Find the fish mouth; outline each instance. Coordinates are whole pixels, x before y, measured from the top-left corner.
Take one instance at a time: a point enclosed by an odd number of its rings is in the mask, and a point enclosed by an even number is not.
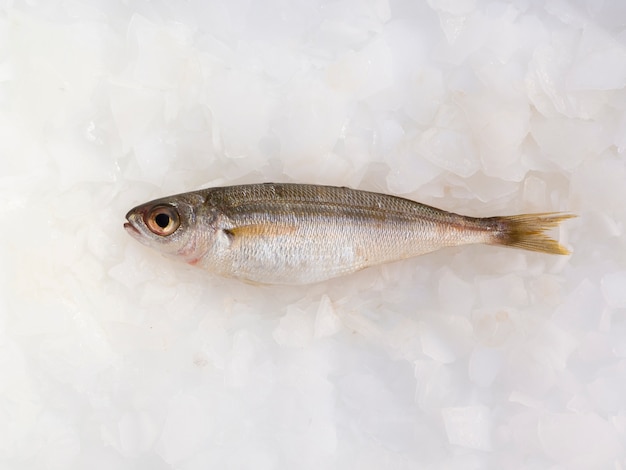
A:
[[[130,233],[133,234],[139,234],[139,232],[131,223],[127,222],[123,224],[124,229]]]
[[[136,237],[140,235],[141,233],[133,223],[133,221],[135,214],[133,211],[131,211],[125,215],[127,220],[128,221],[123,224],[124,229],[132,236]]]

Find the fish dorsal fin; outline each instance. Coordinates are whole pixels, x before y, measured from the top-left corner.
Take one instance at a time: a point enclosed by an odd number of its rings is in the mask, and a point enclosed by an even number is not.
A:
[[[258,223],[260,224],[252,224],[239,226],[223,230],[229,238],[233,240],[249,237],[272,237],[293,234],[297,229],[296,225],[286,224]]]

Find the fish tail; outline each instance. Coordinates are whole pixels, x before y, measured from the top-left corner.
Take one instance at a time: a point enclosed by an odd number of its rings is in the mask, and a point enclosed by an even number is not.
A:
[[[536,214],[526,214],[511,216],[494,217],[490,219],[494,222],[495,232],[490,243],[494,245],[501,245],[515,247],[527,250],[551,254],[569,255],[570,251],[548,236],[543,232],[556,227],[563,221],[577,216],[572,214],[558,213],[538,213]]]

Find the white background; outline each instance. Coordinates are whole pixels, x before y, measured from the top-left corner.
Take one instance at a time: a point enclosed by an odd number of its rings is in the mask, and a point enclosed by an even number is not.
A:
[[[111,1],[3,1],[0,8],[0,469],[58,469],[409,469],[626,469],[626,163],[626,32],[626,3],[618,1],[345,0]],[[563,210],[580,215],[553,234],[574,251],[568,258],[483,246],[450,249],[309,287],[257,287],[218,277],[168,259],[132,240],[121,228],[128,208],[154,198],[207,186],[264,181],[333,184],[397,194],[446,209],[477,216]]]

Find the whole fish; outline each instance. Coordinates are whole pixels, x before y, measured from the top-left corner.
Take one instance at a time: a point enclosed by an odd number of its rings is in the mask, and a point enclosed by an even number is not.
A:
[[[138,241],[163,253],[221,275],[263,284],[305,284],[317,282],[354,272],[367,267],[412,257],[437,250],[444,247],[479,243],[514,247],[551,254],[569,254],[568,250],[543,233],[573,215],[558,213],[547,213],[478,218],[459,215],[399,197],[347,188],[302,184],[281,184],[267,183],[211,188],[162,198],[137,206],[128,212],[124,228]]]

